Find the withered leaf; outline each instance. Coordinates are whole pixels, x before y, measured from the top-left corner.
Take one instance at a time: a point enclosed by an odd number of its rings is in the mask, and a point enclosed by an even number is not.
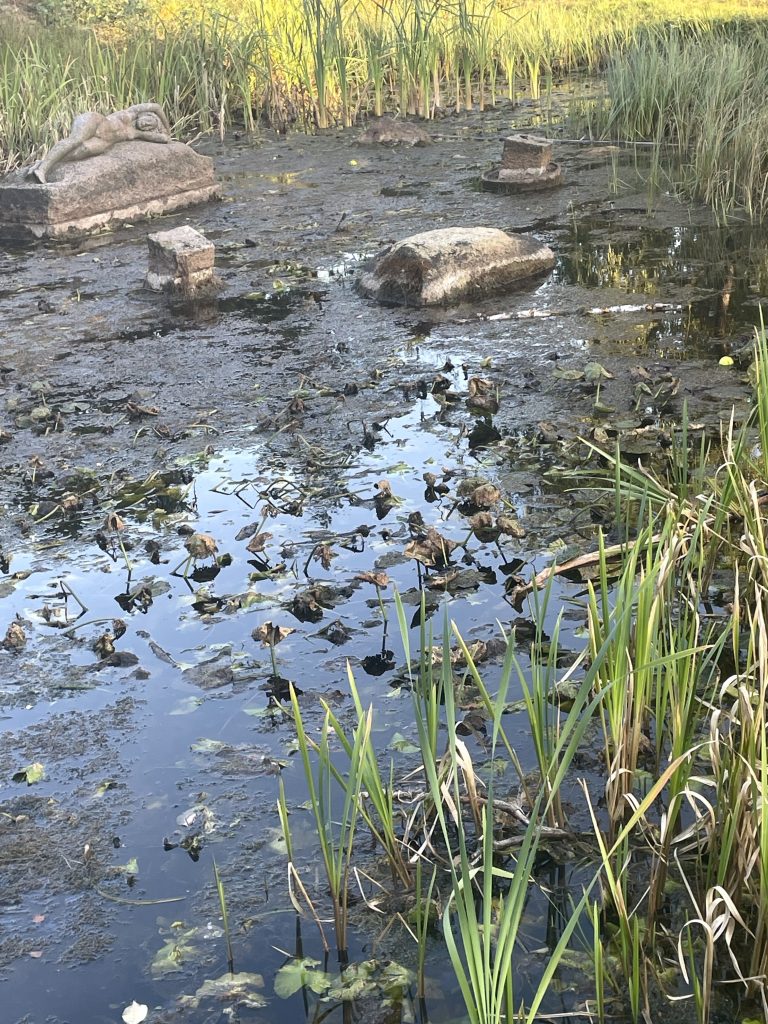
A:
[[[493,516],[487,511],[482,511],[468,518],[468,522],[478,540],[482,542],[492,541],[498,536],[499,530],[494,524]]]
[[[211,535],[198,532],[194,532],[185,542],[185,547],[193,559],[213,557],[218,550],[216,541]]]
[[[2,645],[6,650],[21,650],[24,646],[26,642],[26,634],[21,622],[15,621],[8,626]]]
[[[466,405],[472,410],[476,412],[491,416],[498,412],[499,408],[499,403],[498,398],[494,395],[488,395],[486,396],[479,395],[466,398]]]
[[[114,635],[106,631],[94,642],[93,649],[100,659],[106,658],[115,653],[114,641],[115,639]]]
[[[378,588],[386,588],[389,584],[390,580],[386,572],[381,571],[379,572],[365,571],[360,573],[356,574],[356,579],[373,584]]]
[[[270,621],[261,625],[252,631],[252,638],[261,642],[262,646],[269,646],[274,647],[284,639],[295,631],[292,627],[284,627],[276,626]]]
[[[273,534],[269,532],[263,532],[253,535],[246,548],[247,551],[254,554],[263,552],[268,541],[272,538]]]
[[[493,390],[493,384],[489,379],[480,377],[471,377],[468,382],[468,391],[470,398],[487,395]]]
[[[333,550],[331,542],[325,542],[316,546],[313,557],[316,560],[320,561],[324,569],[330,569],[331,560],[337,556]]]
[[[470,495],[470,500],[472,504],[480,508],[489,508],[498,502],[501,497],[501,492],[497,486],[487,483],[475,488]]]
[[[125,528],[125,521],[114,511],[107,514],[101,528],[104,531],[118,532]]]
[[[129,400],[126,404],[125,409],[130,420],[137,419],[147,416],[158,416],[160,411],[158,407],[152,406],[145,406]]]
[[[451,552],[458,546],[458,542],[445,538],[433,527],[429,527],[424,534],[419,535],[404,548],[405,557],[417,560],[427,567],[441,567],[449,563]]]
[[[499,515],[496,520],[496,525],[500,533],[517,538],[521,538],[525,536],[525,529],[521,526],[519,522],[515,517],[508,515]]]

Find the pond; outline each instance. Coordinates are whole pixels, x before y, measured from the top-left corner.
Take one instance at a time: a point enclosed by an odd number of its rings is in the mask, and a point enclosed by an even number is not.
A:
[[[21,249],[1,255],[0,633],[17,623],[24,639],[0,651],[0,862],[3,872],[0,960],[6,1021],[108,1024],[134,1000],[150,1006],[149,1021],[246,1021],[462,1019],[460,996],[436,929],[428,946],[426,1007],[414,995],[415,946],[394,893],[377,908],[381,867],[367,835],[361,838],[361,880],[352,904],[349,959],[358,964],[357,1003],[342,1000],[334,952],[327,961],[311,914],[298,919],[289,898],[285,843],[277,810],[279,776],[284,780],[297,866],[326,923],[329,908],[287,694],[293,682],[307,732],[318,738],[325,700],[342,723],[354,721],[347,667],[373,716],[374,743],[400,786],[418,762],[410,680],[392,594],[400,593],[417,651],[422,593],[436,644],[448,614],[475,652],[489,691],[498,686],[504,650],[500,631],[513,629],[522,666],[534,631],[532,599],[518,589],[553,561],[594,549],[598,526],[610,525],[613,499],[590,486],[584,437],[610,450],[618,434],[643,458],[662,452],[685,404],[693,429],[715,436],[721,420],[748,407],[743,361],[768,283],[768,237],[747,225],[716,226],[707,211],[648,194],[635,153],[554,139],[567,181],[557,192],[509,197],[481,193],[476,178],[498,159],[503,133],[530,120],[527,111],[505,107],[436,122],[433,146],[405,151],[361,146],[353,131],[205,141],[223,183],[224,201],[163,220],[164,227],[188,222],[215,241],[223,295],[205,306],[174,305],[143,290],[147,225],[69,245]],[[557,252],[557,269],[534,288],[464,307],[421,311],[376,307],[354,293],[360,264],[385,244],[423,229],[478,224],[534,233]],[[539,861],[526,912],[518,998],[537,985],[548,949],[587,876],[583,851]],[[518,782],[493,753],[472,687],[457,693],[464,740],[481,775],[513,794]],[[562,614],[562,653],[581,650],[586,613],[583,582],[562,579],[553,588],[544,631]],[[547,1011],[575,1020],[590,992],[581,939],[552,984]],[[519,691],[510,693],[505,728],[525,773],[536,761]],[[248,973],[237,993],[203,985],[226,974],[227,952],[213,858],[226,894],[236,972]],[[334,978],[294,991],[284,968],[294,956],[315,958]],[[429,528],[457,546],[448,560],[424,548]],[[590,828],[574,782],[572,823]],[[491,531],[477,515],[504,516]],[[581,773],[600,769],[586,750]]]

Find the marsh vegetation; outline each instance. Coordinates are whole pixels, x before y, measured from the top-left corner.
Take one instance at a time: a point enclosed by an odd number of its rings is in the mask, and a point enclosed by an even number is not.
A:
[[[5,16],[0,32],[0,170],[34,159],[67,131],[74,115],[84,109],[119,110],[150,96],[165,107],[177,130],[187,136],[239,126],[253,132],[259,125],[310,130],[353,125],[366,117],[387,112],[433,118],[452,110],[483,109],[524,94],[546,105],[554,83],[566,75],[598,76],[599,97],[574,101],[572,130],[632,142],[653,143],[655,174],[667,173],[674,187],[712,204],[724,216],[737,207],[758,218],[765,210],[765,117],[762,107],[768,40],[761,3],[650,3],[525,2],[502,0],[388,0],[384,3],[311,0],[177,3],[172,0],[73,0],[36,7],[44,22]]]
[[[2,658],[25,671],[47,650],[41,673],[84,695],[101,716],[101,690],[131,685],[151,706],[149,775],[161,764],[172,781],[115,819],[149,862],[148,822],[162,838],[164,888],[199,864],[211,874],[204,917],[160,916],[149,928],[164,938],[148,969],[155,980],[205,966],[206,982],[152,1013],[162,1022],[267,1014],[319,1022],[335,1013],[388,1021],[696,1021],[756,1021],[768,1017],[768,537],[768,343],[763,329],[735,340],[699,310],[734,293],[731,235],[665,240],[666,278],[636,239],[590,243],[590,203],[561,231],[562,310],[541,300],[554,343],[572,329],[576,359],[524,356],[540,377],[509,379],[492,365],[509,335],[492,333],[467,355],[480,325],[534,321],[528,307],[454,322],[455,362],[425,340],[431,324],[408,324],[410,353],[424,346],[427,361],[379,400],[380,360],[359,378],[340,324],[363,318],[349,297],[314,356],[313,374],[285,367],[286,356],[345,287],[296,261],[259,260],[223,220],[221,252],[229,270],[259,279],[245,294],[221,299],[222,335],[236,327],[279,383],[246,382],[248,424],[295,450],[250,449],[209,470],[216,409],[193,415],[172,431],[155,402],[120,391],[113,423],[101,414],[109,396],[72,394],[48,380],[17,384],[13,432],[54,444],[62,433],[131,427],[119,440],[156,460],[186,435],[207,448],[146,477],[66,469],[66,485],[29,449],[15,500],[38,552],[0,562],[18,617],[7,624]],[[0,146],[7,169],[40,153],[82,108],[115,109],[152,95],[184,133],[346,126],[384,110],[427,117],[527,95],[543,118],[556,76],[583,72],[599,85],[571,102],[570,124],[598,138],[653,143],[641,172],[710,203],[720,216],[764,214],[763,117],[767,34],[758,18],[720,23],[730,9],[689,6],[683,26],[676,5],[615,5],[478,3],[225,5],[72,2],[40,24],[5,19],[0,30]],[[6,870],[41,854],[22,881],[67,870],[90,896],[139,911],[137,858],[111,868],[97,802],[119,793],[129,767],[75,765],[113,742],[106,730],[78,746],[72,718],[47,730],[63,749],[51,758],[91,817],[59,814],[60,791],[3,804]],[[683,350],[657,372],[625,365],[666,331],[684,349],[697,330],[749,375],[749,409],[706,428],[680,400]],[[505,387],[519,407],[528,387],[537,403],[557,386],[578,389],[578,423],[496,426]],[[649,323],[619,340],[628,384],[618,412],[599,326],[630,307]],[[29,751],[12,784],[45,787],[44,738],[36,721],[10,751]],[[524,465],[554,535],[523,538],[533,516],[507,479]],[[765,241],[750,237],[749,300],[765,290]],[[286,208],[300,171],[259,175]],[[83,614],[81,583],[128,620]],[[139,662],[128,642],[161,665],[157,677],[109,675]],[[59,816],[61,852],[30,829],[41,815]],[[660,302],[684,277],[700,306]],[[56,591],[26,580],[32,571],[51,573],[48,560],[62,570]],[[102,344],[103,305],[77,344]],[[74,277],[65,313],[91,300]],[[204,342],[209,328],[181,319],[181,331]],[[241,695],[248,726],[233,724],[232,695]],[[381,412],[398,388],[409,414]],[[127,729],[123,706],[105,719],[112,733]],[[296,248],[317,243],[314,211]],[[566,520],[576,551],[553,539]],[[401,329],[378,313],[381,338]],[[71,545],[89,555],[70,573]],[[291,920],[275,939],[269,915]],[[341,242],[332,231],[322,240],[337,257]],[[708,348],[713,391],[724,390]],[[56,352],[50,376],[75,355]],[[77,13],[85,25],[63,24],[62,11]],[[153,311],[146,334],[162,343]],[[185,724],[204,704],[205,722]],[[549,405],[577,401],[564,390]],[[282,211],[270,230],[286,234]]]

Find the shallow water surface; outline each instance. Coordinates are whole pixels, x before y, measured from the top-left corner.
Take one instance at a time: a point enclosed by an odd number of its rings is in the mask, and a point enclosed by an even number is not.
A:
[[[80,245],[9,252],[0,312],[4,332],[0,549],[2,632],[18,617],[27,643],[0,653],[3,733],[0,742],[0,861],[3,871],[0,965],[8,1021],[114,1023],[133,999],[151,1006],[149,1021],[302,1020],[335,1006],[273,993],[275,975],[291,953],[323,959],[317,932],[308,916],[298,925],[288,897],[284,846],[276,810],[279,774],[284,779],[299,867],[321,906],[325,892],[285,697],[292,681],[309,731],[317,737],[325,699],[343,721],[352,722],[348,666],[365,705],[373,704],[376,745],[401,780],[414,765],[415,730],[406,662],[393,604],[394,587],[403,597],[415,650],[422,588],[436,643],[447,612],[467,641],[492,641],[514,626],[524,666],[533,609],[510,598],[516,580],[594,545],[598,525],[611,526],[611,501],[584,487],[578,474],[589,456],[579,437],[613,446],[617,434],[638,441],[638,457],[659,459],[685,401],[697,430],[715,431],[721,416],[748,403],[742,356],[765,286],[767,240],[757,229],[714,227],[704,210],[688,210],[661,196],[651,206],[630,160],[563,143],[568,183],[556,192],[517,198],[490,196],[466,185],[495,161],[513,114],[502,109],[440,121],[432,148],[402,152],[362,147],[350,132],[208,144],[225,185],[225,201],[167,220],[191,223],[215,238],[224,291],[209,306],[176,306],[143,292],[146,225]],[[354,275],[364,259],[393,238],[451,222],[537,232],[559,255],[555,272],[532,289],[461,308],[421,311],[373,307],[354,293]],[[584,870],[577,855],[563,863],[543,859],[529,903],[519,973],[520,997],[535,983]],[[351,957],[413,969],[416,947],[396,919],[389,925],[358,900],[353,908]],[[264,1008],[207,996],[182,1000],[226,972],[226,951],[212,864],[214,856],[225,881],[237,971],[262,974]],[[428,1016],[439,1022],[460,1018],[457,991],[436,935],[429,950]],[[469,493],[486,482],[500,488],[492,510],[513,517],[521,529],[489,543],[471,532]],[[563,612],[563,647],[580,650],[584,584],[562,580],[554,586],[545,629]],[[412,1020],[422,1015],[410,979],[387,1007],[380,986],[353,1011],[365,1019]],[[550,1012],[576,1012],[589,992],[579,946],[551,992]],[[405,549],[429,526],[458,544],[447,566],[425,570]],[[513,691],[504,725],[526,772],[535,764],[528,726]],[[481,772],[493,770],[487,736],[470,728],[466,741]],[[209,535],[216,549],[190,562],[185,544],[194,532]],[[292,631],[272,649],[251,634],[268,624]],[[480,667],[492,692],[502,671],[498,648]],[[38,761],[46,777],[30,786],[12,776]],[[365,838],[362,861],[374,876],[382,871]],[[471,401],[477,387],[499,407]],[[385,586],[359,577],[386,572]],[[516,790],[508,771],[498,785]],[[734,367],[717,363],[733,351]]]

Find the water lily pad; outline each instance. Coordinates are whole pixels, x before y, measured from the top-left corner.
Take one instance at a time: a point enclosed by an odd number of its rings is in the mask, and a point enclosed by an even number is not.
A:
[[[306,988],[318,995],[324,995],[332,985],[332,975],[316,969],[319,965],[319,961],[309,958],[294,960],[282,966],[278,971],[274,980],[274,993],[281,998],[289,998],[302,988]]]
[[[264,987],[262,975],[248,972],[242,972],[235,974],[226,974],[216,979],[208,979],[196,991],[193,995],[182,995],[179,999],[179,1006],[191,1009],[197,1009],[203,1000],[213,1000],[227,1003],[231,1006],[238,1006],[255,1009],[260,1009],[267,1005],[265,998],[253,990]]]
[[[18,783],[26,782],[27,785],[32,785],[40,782],[45,779],[45,769],[42,763],[38,762],[33,762],[22,769],[14,773],[12,777],[12,781]]]

